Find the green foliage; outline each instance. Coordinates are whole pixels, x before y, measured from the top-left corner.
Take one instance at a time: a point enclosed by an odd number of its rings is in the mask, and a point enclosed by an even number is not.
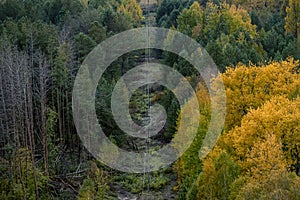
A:
[[[28,18],[24,17],[17,21],[9,19],[2,24],[3,26],[2,30],[0,33],[0,35],[5,36],[9,42],[18,46],[19,49],[24,50],[27,48],[34,48],[35,50],[39,49],[48,55],[54,54],[58,45],[57,36],[57,31],[55,26],[46,24],[38,19],[32,23]]]
[[[227,114],[225,130],[216,147],[206,159],[200,160],[198,154],[210,120],[210,103],[209,96],[203,85],[197,85],[200,76],[187,61],[171,53],[152,50],[151,54],[156,56],[188,78],[199,99],[201,118],[196,137],[191,146],[175,164],[173,169],[178,176],[176,190],[180,199],[299,199],[300,190],[299,129],[299,62],[294,60],[300,58],[299,21],[299,0],[171,0],[159,0],[157,13],[150,13],[151,17],[156,16],[156,24],[160,27],[175,29],[191,37],[204,46],[223,73],[220,77],[224,81],[227,95]],[[39,199],[71,199],[76,197],[72,190],[79,190],[78,199],[109,199],[110,189],[107,182],[112,181],[134,193],[139,193],[147,188],[146,177],[134,174],[122,174],[109,177],[106,172],[93,164],[84,181],[78,180],[90,157],[77,137],[71,114],[72,97],[72,86],[77,70],[89,52],[98,44],[113,35],[126,30],[143,26],[145,19],[137,0],[0,0],[0,131],[0,199],[36,199],[34,172],[35,168],[39,195]],[[111,64],[100,81],[97,89],[95,105],[99,122],[112,142],[123,148],[128,148],[129,137],[118,128],[111,113],[111,94],[118,79],[129,70],[142,62],[145,55],[143,50],[124,55]],[[171,140],[176,132],[180,116],[178,103],[173,94],[164,88],[155,86],[157,90],[150,95],[151,104],[158,103],[163,105],[167,112],[168,120],[163,130],[154,138],[165,144]],[[47,111],[46,125],[47,145],[41,138],[40,99],[38,64],[35,52],[41,52],[45,55],[46,95],[44,100]],[[130,100],[130,111],[135,122],[141,123],[147,114],[148,104],[148,96],[141,90],[137,90]],[[151,173],[150,189],[159,192],[172,182],[166,171]],[[49,172],[47,176],[40,170],[44,162],[40,153],[45,144],[48,148]],[[31,109],[27,104],[30,90],[22,90],[27,86],[32,88],[33,122],[28,122],[24,113]],[[8,47],[12,47],[24,54],[6,55]],[[33,157],[29,149],[29,136],[33,136]],[[108,158],[118,155],[118,151],[113,148]],[[168,35],[166,45],[173,43],[172,36]],[[22,80],[23,76],[30,75],[30,81]],[[80,173],[78,177],[69,177],[73,172]],[[178,139],[183,143],[187,139],[183,137]],[[184,48],[180,55],[189,52]],[[87,71],[86,78],[92,75]],[[89,85],[82,85],[83,90]],[[21,70],[15,73],[14,68]]]
[[[257,37],[256,26],[251,23],[251,19],[247,11],[242,8],[233,5],[231,6],[225,3],[219,5],[209,2],[207,3],[205,8],[200,7],[199,2],[194,2],[189,9],[185,8],[177,18],[178,26],[178,30],[190,36],[201,43],[212,57],[220,70],[224,71],[226,66],[231,66],[241,62],[246,64],[250,61],[254,63],[258,63],[264,59],[265,55],[261,45],[255,42],[255,38]]]
[[[168,118],[166,130],[164,134],[165,140],[168,141],[172,139],[174,134],[176,131],[176,120],[178,117],[179,109],[179,105],[177,101],[171,92],[168,92],[164,94],[160,102],[162,102],[159,104],[163,105],[167,112],[167,120]],[[171,100],[171,104],[170,102]]]
[[[58,142],[54,140],[56,128],[57,126],[57,119],[58,117],[56,112],[50,108],[48,108],[47,111],[47,119],[46,126],[47,138],[47,142],[49,154],[49,168],[50,174],[54,174],[55,172],[55,159],[57,158],[59,151],[59,150],[58,146],[54,145]]]
[[[22,148],[14,150],[13,154],[15,161],[14,163],[10,163],[4,159],[0,159],[0,163],[1,171],[0,182],[0,195],[1,199],[25,199],[23,198],[30,199],[35,199],[34,173],[33,172],[32,163],[30,157],[30,151],[25,148]],[[40,191],[44,191],[47,197],[45,190],[48,184],[49,178],[43,174],[38,168],[36,172],[37,174],[37,183]]]
[[[25,1],[19,0],[3,0],[5,1],[0,1],[0,21],[4,21],[10,18],[15,19],[13,20],[18,20],[23,17],[27,17],[32,20],[41,19],[45,16],[44,9],[43,11],[44,5],[42,4],[46,3],[44,1],[36,0]]]
[[[109,187],[108,184],[107,173],[103,170],[102,169],[97,167],[96,163],[93,162],[91,165],[90,172],[89,170],[88,177],[84,179],[83,183],[79,191],[78,198],[78,200],[92,199],[99,200],[107,199],[108,195],[107,190],[108,192]]]
[[[89,25],[89,29],[88,31],[91,38],[98,44],[103,41],[106,37],[106,28],[102,26],[103,25],[98,22],[99,21],[95,21],[93,22]]]
[[[199,158],[198,153],[201,147],[202,142],[204,138],[208,128],[210,117],[210,102],[209,95],[207,90],[203,84],[199,84],[196,91],[196,94],[198,98],[200,108],[199,109],[201,118],[200,118],[198,130],[194,139],[192,143],[185,153],[177,160],[174,166],[174,170],[177,174],[177,180],[178,186],[174,189],[178,191],[180,199],[185,199],[187,194],[191,195],[191,193],[195,193],[193,188],[197,178],[199,174],[202,170],[202,164]],[[181,137],[182,141],[185,140]],[[178,119],[180,119],[180,115]]]
[[[125,188],[129,191],[133,193],[140,193],[143,191],[147,190],[148,185],[147,174],[143,175],[144,174],[120,174],[120,175],[113,177],[112,180],[113,181],[121,186]],[[164,187],[170,180],[169,177],[164,174],[164,170],[163,170],[151,173],[150,177],[150,188],[155,191],[157,191]]]
[[[175,26],[176,28],[177,24],[176,19],[183,9],[190,6],[191,5],[193,1],[191,0],[175,1],[177,0],[163,0],[160,5],[157,11],[156,21],[159,26],[161,27],[170,28],[171,26]]]
[[[79,195],[78,200],[93,199],[94,199],[95,194],[96,190],[95,192],[95,187],[94,182],[90,179],[88,178],[84,180],[82,185],[79,191]]]
[[[83,61],[90,51],[97,45],[96,43],[90,36],[83,33],[80,33],[74,37],[74,43],[75,52],[77,52],[77,56],[80,62],[84,62]]]
[[[270,178],[266,180],[266,183],[262,184],[255,183],[248,179],[249,182],[245,183],[245,179],[238,179],[232,188],[232,194],[229,199],[238,199],[236,200],[247,199],[251,200],[258,199],[266,200],[281,199],[289,199],[296,200],[300,198],[300,178],[294,173],[285,172],[279,175],[275,174],[269,174]],[[243,183],[244,181],[245,186],[239,189],[238,182]]]
[[[61,87],[65,85],[66,80],[68,76],[68,72],[67,63],[69,59],[70,54],[69,49],[67,44],[65,43],[59,47],[58,54],[55,59],[54,62],[54,68],[52,71],[52,76],[57,87]]]
[[[49,22],[50,22],[57,25],[61,23],[67,19],[67,16],[75,16],[79,14],[84,8],[79,0],[73,1],[75,0],[44,0],[43,3],[44,3],[42,8],[40,8],[44,10],[44,21]]]
[[[300,2],[297,0],[289,0],[289,3],[286,9],[286,11],[287,15],[285,19],[286,21],[285,29],[286,27],[286,32],[289,32],[295,36],[293,37],[298,37],[299,39],[300,31]]]
[[[197,180],[196,184],[198,188],[197,199],[222,199],[227,200],[230,194],[230,187],[231,185],[239,175],[239,167],[237,163],[232,159],[230,155],[222,151],[214,160],[208,160],[204,161],[203,173],[200,174]]]

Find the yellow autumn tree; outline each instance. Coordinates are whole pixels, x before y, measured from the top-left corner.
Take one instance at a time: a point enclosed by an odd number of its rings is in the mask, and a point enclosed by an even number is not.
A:
[[[231,194],[229,197],[229,200],[258,200],[256,199],[265,200],[283,199],[298,200],[300,197],[300,178],[293,172],[284,172],[280,174],[275,173],[271,173],[265,183],[260,183],[256,180],[243,177],[239,179],[232,185]],[[242,183],[242,187],[234,187],[240,183],[238,182]]]
[[[139,26],[141,22],[144,18],[142,10],[140,6],[137,2],[136,0],[122,0],[120,5],[118,9],[117,10],[118,13],[122,13],[131,17],[133,21],[134,26]]]
[[[298,173],[300,168],[299,162],[300,126],[299,122],[300,118],[299,79],[299,75],[297,72],[297,66],[299,62],[289,58],[287,61],[279,62],[274,62],[265,66],[253,66],[249,68],[242,65],[235,68],[228,68],[226,72],[217,77],[216,86],[224,81],[227,97],[227,127],[230,131],[223,134],[218,141],[217,145],[213,150],[202,162],[203,168],[196,182],[197,188],[197,199],[248,199],[246,194],[251,194],[251,199],[264,199],[264,194],[272,193],[272,197],[285,193],[285,195],[290,197],[297,194],[289,190],[297,190],[296,184],[299,180],[294,172]],[[228,157],[221,162],[220,158],[224,157],[224,153]],[[225,178],[230,173],[233,179]],[[223,163],[218,169],[217,163]],[[284,181],[290,181],[285,186]],[[261,182],[261,180],[267,180],[267,182]],[[267,186],[268,182],[273,186]],[[274,187],[278,187],[278,190],[274,190]]]
[[[226,122],[226,131],[240,125],[242,117],[248,113],[250,109],[255,109],[263,105],[266,101],[270,100],[274,96],[279,95],[291,98],[299,94],[300,82],[300,74],[296,73],[296,69],[299,64],[299,61],[295,61],[292,57],[285,61],[279,62],[273,62],[265,66],[252,66],[248,67],[244,65],[239,65],[235,68],[228,68],[225,73],[221,74],[216,82],[216,89],[223,81],[226,90],[227,102],[226,109],[227,107]]]
[[[299,172],[300,145],[300,126],[299,122],[300,118],[300,99],[289,100],[286,97],[274,97],[260,108],[251,110],[248,114],[243,117],[241,125],[224,134],[223,135],[214,149],[203,161],[203,165],[202,172],[199,176],[196,183],[197,187],[197,199],[273,199],[277,197],[281,199],[299,199],[300,189],[299,184],[300,178],[295,175]]]
[[[243,8],[242,7],[233,5],[229,7],[228,5],[224,4],[224,14],[225,18],[229,18],[231,22],[230,24],[229,22],[229,30],[231,34],[233,34],[239,30],[241,28],[248,31],[249,34],[252,39],[256,37],[256,26],[251,23],[251,18],[248,12]]]
[[[300,78],[297,68],[300,62],[290,59],[280,62],[273,62],[265,66],[250,66],[240,65],[235,68],[228,68],[226,72],[218,76],[214,82],[213,88],[218,92],[218,85],[224,83],[227,97],[227,108],[226,129],[219,139],[216,147],[211,151],[207,157],[200,161],[199,154],[210,118],[210,97],[204,86],[199,85],[197,92],[202,120],[196,138],[190,147],[175,164],[175,171],[178,176],[178,185],[176,189],[183,199],[228,199],[232,196],[236,197],[244,186],[248,188],[243,191],[256,191],[256,185],[261,191],[263,183],[256,181],[266,177],[261,176],[260,171],[273,175],[267,177],[274,185],[278,181],[290,180],[294,182],[294,178],[289,178],[292,174],[286,170],[298,172],[300,168],[300,136],[299,132],[300,128],[300,100],[299,96]],[[291,189],[295,185],[291,183],[287,188]],[[266,148],[261,154],[257,151]],[[184,143],[185,138],[178,139]],[[267,191],[273,192],[270,187]]]
[[[235,128],[222,137],[227,147],[231,148],[231,153],[240,164],[244,170],[248,170],[250,164],[247,159],[249,159],[248,155],[256,144],[261,142],[267,140],[270,134],[274,135],[277,140],[282,140],[282,149],[284,149],[283,153],[290,169],[294,170],[298,172],[300,168],[300,122],[300,99],[290,100],[284,97],[274,97],[260,108],[256,110],[252,110],[242,119],[241,126]]]
[[[297,174],[286,171],[288,166],[283,154],[281,141],[274,134],[270,133],[271,134],[266,135],[265,140],[260,141],[254,144],[247,157],[245,161],[247,170],[243,175],[232,184],[231,189],[230,199],[295,199],[299,199],[300,195],[299,193],[300,187],[300,178],[295,175]]]
[[[278,139],[274,133],[268,133],[265,137],[265,139],[254,144],[250,152],[246,157],[245,164],[242,164],[246,167],[247,171],[246,173],[253,178],[260,182],[264,182],[268,179],[271,174],[274,175],[274,173],[280,174],[284,172],[287,168],[287,163],[284,156],[282,149],[282,144],[279,138]]]

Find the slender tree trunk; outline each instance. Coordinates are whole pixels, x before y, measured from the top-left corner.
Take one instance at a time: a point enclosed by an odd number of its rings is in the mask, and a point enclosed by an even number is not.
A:
[[[48,176],[48,144],[47,139],[46,120],[46,112],[47,94],[46,90],[47,91],[46,87],[47,81],[47,65],[45,60],[42,55],[38,58],[39,60],[39,93],[40,97],[41,117],[41,126],[42,136],[43,150],[44,168],[46,176]]]
[[[2,114],[1,114],[5,120],[6,118],[7,120],[6,104],[4,97],[4,82],[2,80],[2,74],[1,72],[0,81],[1,85],[0,83],[1,100]],[[2,139],[3,146],[5,146],[7,142],[7,138],[6,140],[7,135],[6,130],[8,130],[8,123],[6,121],[2,121],[2,119],[1,119]]]
[[[26,96],[26,92],[25,93],[26,97],[27,96],[27,99],[25,102],[27,101],[27,105],[25,105],[26,115],[27,127],[27,131],[29,140],[29,144],[31,156],[32,167],[33,171],[34,181],[36,200],[40,199],[39,198],[37,181],[37,177],[36,172],[34,152],[35,152],[34,143],[33,121],[33,105],[32,98],[31,83],[31,79],[28,84],[27,82],[27,95]]]
[[[59,136],[61,147],[62,145],[62,143],[63,139],[62,141],[63,136],[62,125],[61,108],[60,103],[60,92],[59,88],[56,89],[57,95],[57,111],[58,115],[59,127]]]
[[[7,107],[6,102],[4,96],[5,98],[4,90],[5,84],[1,84],[2,88],[1,86],[1,96],[3,97],[2,100],[1,104],[2,102],[3,111],[4,119],[8,120]],[[4,143],[5,144],[9,142],[9,138],[7,137],[9,137],[8,133],[9,129],[8,122],[6,121],[4,121],[3,130],[5,129],[5,131],[3,131],[3,135]]]
[[[63,96],[64,92],[62,91],[61,90],[62,95],[61,96],[61,102],[62,110],[61,108],[62,112],[61,115],[62,113],[62,127],[61,125],[62,133],[64,131],[65,134],[65,129],[66,131],[65,126],[65,109],[62,107],[66,104],[64,104],[64,100],[65,100]],[[69,142],[68,141],[67,139],[66,141],[64,137],[64,140],[65,144],[69,144],[67,143],[65,142]],[[63,138],[63,133],[62,135]]]
[[[70,120],[69,113],[70,115],[69,110],[69,103],[68,92],[67,90],[65,94],[66,96],[66,116],[67,130],[67,134],[68,138],[67,139],[69,143],[73,144],[71,133],[70,128]]]

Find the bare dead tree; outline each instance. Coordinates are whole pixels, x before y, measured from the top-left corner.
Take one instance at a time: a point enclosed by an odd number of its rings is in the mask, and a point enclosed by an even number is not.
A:
[[[37,182],[35,160],[35,153],[34,132],[33,127],[34,129],[33,106],[33,101],[32,96],[33,98],[32,81],[32,74],[33,74],[29,65],[27,73],[26,90],[24,90],[24,94],[26,98],[25,103],[25,108],[27,127],[27,131],[29,139],[29,145],[31,153],[31,159],[33,170],[36,199],[39,199],[38,187]]]
[[[44,164],[45,174],[48,175],[48,146],[46,124],[47,118],[46,120],[47,110],[47,95],[49,84],[48,86],[49,76],[49,65],[45,56],[42,52],[37,52],[35,56],[36,61],[38,66],[38,84],[39,86],[37,92],[40,103],[40,107],[41,125],[42,145],[43,147],[43,156]]]

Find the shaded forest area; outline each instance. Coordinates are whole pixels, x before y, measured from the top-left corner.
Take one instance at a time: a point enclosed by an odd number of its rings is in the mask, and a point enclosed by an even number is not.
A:
[[[300,0],[158,0],[148,16],[145,5],[135,0],[1,0],[0,6],[0,199],[122,199],[120,193],[143,200],[143,194],[148,193],[148,199],[263,199],[300,199],[300,77],[299,70],[300,48]],[[227,110],[225,127],[214,149],[207,157],[200,160],[198,154],[209,124],[211,111],[209,94],[195,70],[187,61],[172,53],[152,50],[153,59],[176,69],[189,80],[197,94],[201,113],[200,125],[195,139],[190,147],[178,161],[168,168],[150,174],[150,181],[147,186],[146,174],[127,174],[115,171],[95,160],[82,144],[76,132],[72,117],[72,90],[76,74],[81,64],[91,50],[107,38],[126,30],[145,26],[149,18],[152,25],[177,30],[191,37],[201,44],[209,53],[222,73],[215,79],[224,81],[227,98]],[[125,54],[113,62],[100,81],[97,89],[96,108],[99,122],[112,142],[125,149],[138,151],[144,149],[144,144],[128,136],[119,129],[113,119],[110,107],[111,94],[118,79],[136,65],[145,61],[145,50]],[[151,142],[158,147],[169,142],[177,132],[177,122],[180,117],[178,102],[173,94],[165,88],[156,87],[151,90],[151,104],[160,103],[166,109],[168,120],[164,128]],[[131,114],[134,121],[141,124],[147,113],[147,95],[142,87],[134,93],[130,103]]]

